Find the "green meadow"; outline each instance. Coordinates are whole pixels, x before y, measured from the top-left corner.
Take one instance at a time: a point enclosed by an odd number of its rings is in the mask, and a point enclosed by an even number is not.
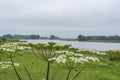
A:
[[[106,60],[104,61],[98,62],[90,64],[84,64],[80,66],[83,68],[83,69],[80,74],[76,80],[120,80],[120,62],[118,61],[112,61]],[[46,68],[47,63],[44,61],[36,58],[34,54],[30,53],[25,53],[21,56],[17,56],[17,55],[13,57],[14,62],[16,62],[20,64],[20,66],[18,67],[16,67],[19,74],[22,78],[22,80],[29,80],[29,77],[27,75],[23,66],[23,64],[26,66],[29,71],[29,72],[31,75],[33,80],[45,80],[46,72],[47,66]],[[64,80],[66,77],[67,72],[68,74],[68,70],[60,65],[58,65],[54,63],[52,65],[51,63],[50,75],[49,80],[52,80],[53,75],[55,78],[53,79],[58,80]],[[18,77],[16,75],[14,70],[12,66],[11,66],[8,68],[4,69],[0,69],[0,80],[18,80]],[[6,55],[2,55],[0,61],[1,62],[6,62],[10,61],[10,58]],[[70,76],[74,75],[76,72],[77,71],[73,71],[73,72]]]
[[[42,43],[34,45],[35,44],[29,44],[33,46],[33,49],[35,49],[35,51],[39,49],[39,51],[34,53],[28,50],[23,50],[19,45],[19,49],[21,49],[21,51],[14,51],[14,47],[15,49],[17,48],[12,45],[14,44],[10,44],[8,43],[14,41],[10,41],[6,42],[2,41],[1,45],[5,43],[5,45],[3,46],[1,46],[0,53],[0,80],[120,80],[120,51],[106,51],[102,52],[85,50],[80,50],[72,48],[69,48],[69,45],[65,45],[61,47],[58,46],[58,44],[50,42],[51,43],[46,44],[42,44]],[[57,59],[57,57],[65,56],[66,60],[63,59],[65,58],[59,58],[61,59],[57,61],[59,62],[57,63],[51,60],[53,60],[55,56],[52,55],[55,55],[50,53],[54,53],[54,50],[59,50],[57,49],[64,50],[68,50],[73,52],[69,52],[65,55],[62,54],[62,55],[58,53],[60,55],[56,57],[56,61]],[[84,63],[72,61],[73,59],[77,59],[79,56],[81,59],[86,60],[84,59],[86,55],[92,56],[93,58],[89,57],[92,61]],[[49,71],[48,68],[48,63],[50,63],[49,67]],[[62,53],[65,51],[60,51],[58,52]],[[16,43],[13,45],[18,46]],[[69,66],[70,67],[65,67],[65,65]],[[49,77],[46,77],[48,73]],[[12,52],[12,54],[14,55],[10,56]],[[18,78],[18,74],[19,76],[21,78]],[[42,53],[39,53],[40,50]],[[68,58],[68,64],[67,61],[66,61]],[[42,49],[43,50],[45,51],[42,52]],[[39,57],[39,55],[41,56],[43,57]],[[82,57],[84,54],[84,57],[82,58]],[[95,55],[97,58],[94,57]],[[78,54],[81,53],[83,53],[82,54]],[[11,60],[12,58],[13,62]],[[6,44],[7,42],[8,44]],[[72,66],[71,64],[72,62]],[[75,68],[74,66],[75,64]],[[71,68],[71,72],[70,70]],[[72,60],[71,58],[72,57]],[[41,59],[42,58],[44,59]],[[11,64],[12,63],[14,64]],[[79,66],[76,66],[77,65]]]

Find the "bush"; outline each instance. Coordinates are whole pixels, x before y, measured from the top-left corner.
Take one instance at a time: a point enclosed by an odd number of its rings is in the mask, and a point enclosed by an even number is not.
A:
[[[120,61],[120,51],[119,50],[117,51],[107,51],[107,55],[110,61]]]

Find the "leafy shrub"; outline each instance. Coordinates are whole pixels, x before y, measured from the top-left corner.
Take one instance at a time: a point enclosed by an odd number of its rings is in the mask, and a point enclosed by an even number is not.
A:
[[[106,52],[109,60],[112,61],[120,61],[120,51],[118,50],[119,51],[115,50],[117,51],[108,51]]]

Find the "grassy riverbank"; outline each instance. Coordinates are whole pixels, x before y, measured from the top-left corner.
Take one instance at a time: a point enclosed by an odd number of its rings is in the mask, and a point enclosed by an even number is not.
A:
[[[0,44],[11,42],[20,42],[20,40],[18,39],[4,39],[0,38]]]
[[[105,42],[105,43],[120,43],[120,40],[85,40],[85,41],[80,41],[80,42]],[[67,40],[65,40],[65,41],[79,41],[75,39],[69,39],[69,40],[67,39]],[[63,41],[64,41],[64,40]]]
[[[120,40],[88,40],[85,42],[99,42],[112,43],[120,43]]]
[[[114,61],[105,60],[103,61],[102,61],[98,63],[98,62],[90,64],[80,65],[85,68],[84,69],[80,74],[78,78],[75,80],[120,80],[120,70],[119,65],[120,67],[120,62]],[[25,64],[25,65],[28,69],[33,79],[34,80],[45,80],[46,72],[47,67],[46,69],[47,62],[46,64],[46,62],[36,58],[35,55],[34,55],[30,53],[24,53],[24,55],[22,56],[17,56],[17,54],[14,58],[14,62],[18,63],[21,65],[18,67],[16,67],[18,72],[19,72],[19,73],[23,80],[29,80],[24,69],[23,64]],[[55,76],[55,80],[61,80],[65,79],[67,72],[68,72],[66,68],[64,68],[60,65],[56,65],[55,63],[53,64],[51,64],[51,69],[50,78],[52,78],[52,74],[53,75]],[[0,80],[18,80],[18,79],[16,75],[12,66],[8,67],[10,68],[2,69],[0,69]],[[9,59],[7,55],[2,55],[0,62],[5,62],[10,61],[10,57]],[[70,75],[73,75],[77,72],[75,71],[72,72],[74,73]],[[52,79],[48,79],[51,80],[52,80]]]

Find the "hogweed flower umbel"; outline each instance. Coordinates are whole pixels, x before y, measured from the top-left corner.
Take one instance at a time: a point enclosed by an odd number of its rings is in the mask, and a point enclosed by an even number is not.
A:
[[[35,44],[30,43],[29,46],[30,46],[32,51],[36,57],[43,60],[47,62],[47,69],[46,76],[46,80],[50,79],[49,78],[50,65],[53,61],[54,63],[54,59],[55,60],[59,62],[65,63],[67,61],[63,58],[66,56],[61,55],[63,56],[56,57],[60,54],[58,54],[60,50],[65,50],[69,48],[70,46],[71,45],[59,44],[53,42],[49,42],[45,44],[41,43]]]

